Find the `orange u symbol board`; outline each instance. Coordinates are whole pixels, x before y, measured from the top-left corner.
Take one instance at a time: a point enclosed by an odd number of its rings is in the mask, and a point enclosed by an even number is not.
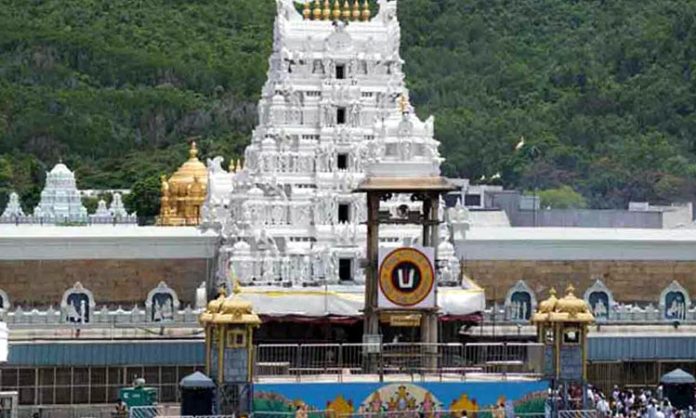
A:
[[[402,307],[413,307],[424,301],[432,292],[435,280],[432,263],[427,255],[415,248],[406,247],[396,249],[387,254],[382,261],[378,277],[379,286],[383,295],[389,302]]]

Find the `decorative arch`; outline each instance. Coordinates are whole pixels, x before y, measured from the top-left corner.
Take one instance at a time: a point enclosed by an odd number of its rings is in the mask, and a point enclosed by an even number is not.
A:
[[[590,307],[595,318],[598,321],[609,319],[612,314],[612,309],[616,303],[613,297],[613,294],[608,287],[604,284],[602,280],[598,278],[585,292],[583,298]]]
[[[4,290],[0,289],[0,310],[4,310],[6,311],[10,309],[11,307],[11,302],[8,295]]]
[[[672,281],[660,294],[660,312],[663,319],[675,321],[685,320],[688,310],[691,306],[691,301],[688,291],[680,284],[676,281]]]
[[[69,323],[82,324],[90,323],[92,319],[92,315],[96,304],[92,292],[84,287],[80,282],[76,282],[72,288],[66,290],[63,294],[61,302],[62,320]]]
[[[177,293],[172,289],[162,280],[158,285],[149,292],[145,302],[147,318],[148,322],[170,322],[174,320],[175,311],[179,309],[180,303]]]
[[[511,287],[507,293],[505,301],[505,315],[507,320],[519,322],[525,322],[530,320],[532,315],[535,310],[537,305],[537,301],[534,293],[524,280],[519,280],[515,285]]]

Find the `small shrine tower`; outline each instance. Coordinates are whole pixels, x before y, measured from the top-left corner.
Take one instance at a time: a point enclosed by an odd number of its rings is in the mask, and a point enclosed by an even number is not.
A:
[[[189,152],[189,158],[168,180],[163,175],[161,179],[161,189],[160,214],[157,220],[157,224],[163,226],[176,226],[199,225],[201,208],[205,200],[208,186],[208,171],[206,167],[198,158],[198,150],[195,142],[192,142]]]
[[[216,405],[216,413],[226,415],[251,412],[252,392],[251,387],[253,376],[253,329],[261,325],[261,320],[253,311],[252,304],[240,296],[241,289],[235,280],[234,293],[229,299],[222,290],[218,298],[209,302],[206,310],[201,315],[199,319],[205,329],[206,373],[217,384]]]
[[[573,285],[569,285],[563,298],[557,300],[555,289],[551,289],[549,298],[541,302],[531,320],[537,327],[539,342],[544,345],[544,371],[545,377],[551,379],[553,388],[560,389],[558,394],[563,402],[567,404],[569,399],[569,392],[574,391],[578,394],[574,398],[581,397],[583,401],[583,408],[587,403],[586,395],[587,373],[587,342],[588,328],[595,320],[589,305],[583,300],[575,297]]]

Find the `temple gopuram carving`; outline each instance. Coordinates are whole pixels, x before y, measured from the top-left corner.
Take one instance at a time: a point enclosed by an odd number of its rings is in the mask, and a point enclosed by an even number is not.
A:
[[[235,170],[224,171],[221,156],[208,161],[209,194],[202,210],[202,228],[218,231],[222,241],[218,259],[218,280],[223,283],[232,269],[239,275],[242,285],[296,287],[331,285],[361,285],[366,278],[361,261],[365,256],[366,196],[353,191],[365,177],[369,165],[383,159],[399,160],[389,168],[427,175],[439,175],[440,156],[434,134],[434,119],[420,120],[409,102],[400,52],[400,27],[397,18],[397,2],[381,0],[376,5],[366,1],[306,2],[300,11],[291,0],[279,0],[274,30],[274,48],[269,60],[268,76],[258,104],[259,120],[244,154],[244,165],[234,164]],[[438,283],[444,286],[470,288],[468,282],[462,282],[460,264],[453,247],[454,225],[446,222],[442,227],[438,261]],[[417,245],[422,231],[417,227],[402,224],[385,227],[380,236],[382,246]],[[420,203],[399,195],[384,202],[384,209],[396,217],[400,211],[413,212],[419,210]],[[456,218],[441,205],[440,220]],[[413,170],[427,166],[425,171]]]
[[[197,158],[198,150],[195,142],[192,141],[188,160],[167,180],[165,175],[161,177],[161,190],[160,213],[156,224],[163,226],[185,226],[198,225],[200,221],[200,209],[206,197],[208,186],[208,174],[206,166]]]

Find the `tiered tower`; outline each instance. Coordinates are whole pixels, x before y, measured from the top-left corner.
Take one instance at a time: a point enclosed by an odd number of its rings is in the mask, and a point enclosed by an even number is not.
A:
[[[359,260],[365,257],[365,236],[366,204],[364,194],[352,193],[365,175],[367,164],[378,158],[388,149],[399,148],[403,158],[427,159],[438,175],[440,159],[433,135],[433,121],[422,122],[410,111],[399,52],[400,28],[396,16],[397,1],[380,0],[374,18],[368,1],[308,1],[299,12],[291,0],[277,0],[278,10],[274,28],[274,46],[269,62],[268,76],[258,105],[259,121],[245,154],[245,165],[233,174],[222,171],[220,158],[208,162],[210,183],[229,187],[212,187],[203,211],[203,227],[218,229],[223,237],[218,278],[225,278],[231,265],[243,284],[297,286],[364,282],[364,272]],[[381,244],[394,246],[417,241],[421,230],[401,225],[381,231]],[[421,203],[395,200],[384,205],[395,209]],[[455,259],[452,269],[460,270]]]
[[[9,220],[25,216],[24,212],[21,206],[18,194],[15,192],[10,193],[8,204],[0,216],[0,218],[4,218]]]
[[[101,199],[98,202],[98,206],[94,214],[89,215],[92,222],[101,223],[107,223],[117,221],[126,221],[130,220],[135,223],[137,218],[135,214],[128,214],[123,203],[121,193],[114,193],[112,199],[111,205],[107,208],[105,200]]]
[[[77,188],[74,173],[68,169],[66,165],[61,162],[56,165],[51,171],[47,173],[45,186],[41,194],[40,202],[34,210],[34,216],[43,218],[47,220],[80,221],[85,221],[87,217],[87,213],[86,208],[82,205],[80,195]]]

